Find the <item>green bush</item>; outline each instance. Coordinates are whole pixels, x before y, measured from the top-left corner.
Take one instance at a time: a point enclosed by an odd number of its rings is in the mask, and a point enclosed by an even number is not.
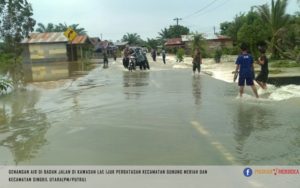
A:
[[[1,78],[0,79],[0,92],[3,93],[1,92],[5,92],[9,89],[8,88],[12,87],[12,85],[11,81]]]
[[[214,59],[216,63],[220,63],[222,55],[222,50],[221,49],[217,49],[215,50]]]
[[[185,52],[184,49],[180,48],[179,50],[178,48],[176,55],[177,61],[182,62],[183,61]]]
[[[12,87],[16,89],[17,88],[24,85],[24,77],[23,66],[21,62],[21,57],[15,57],[15,55],[11,53],[4,53],[0,54],[0,73],[1,75],[5,75],[9,74],[12,81],[8,81],[2,78],[0,89],[0,91],[2,91],[8,88],[7,85],[8,84]]]

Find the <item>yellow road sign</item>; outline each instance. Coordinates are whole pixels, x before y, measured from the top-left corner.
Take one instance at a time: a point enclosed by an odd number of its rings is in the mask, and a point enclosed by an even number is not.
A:
[[[64,35],[69,39],[67,40],[72,41],[76,38],[77,34],[72,28],[68,28],[64,33]]]

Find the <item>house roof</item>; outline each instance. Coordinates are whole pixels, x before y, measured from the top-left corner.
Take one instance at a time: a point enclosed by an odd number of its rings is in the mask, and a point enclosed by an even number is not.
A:
[[[87,41],[91,42],[90,41],[87,35],[77,35],[73,41],[72,40],[72,44],[83,44],[87,42]]]
[[[65,37],[63,32],[51,32],[46,33],[31,33],[28,38],[25,38],[21,43],[25,44],[42,43],[64,43],[68,42],[68,39]]]
[[[165,44],[166,46],[177,45],[182,45],[183,43],[181,38],[173,38],[171,39],[167,39],[166,43]]]
[[[115,42],[114,45],[119,46],[124,46],[128,44],[128,42]]]
[[[103,41],[101,41],[97,43],[96,48],[107,48],[109,45],[109,41],[105,40]]]
[[[232,39],[230,37],[222,35],[216,35],[216,36],[212,38],[208,38],[207,40],[212,41],[231,41]]]
[[[193,41],[194,39],[194,35],[181,35],[182,41],[185,42]]]
[[[99,42],[101,41],[99,37],[91,37],[89,38],[92,44],[95,45]]]

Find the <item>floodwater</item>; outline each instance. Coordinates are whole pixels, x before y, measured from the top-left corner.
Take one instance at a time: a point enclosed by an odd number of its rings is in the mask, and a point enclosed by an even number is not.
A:
[[[300,159],[300,87],[296,85],[290,85],[277,88],[271,86],[268,93],[261,93],[262,99],[256,100],[252,95],[251,91],[247,89],[244,98],[237,98],[238,87],[234,84],[221,81],[204,74],[193,76],[189,66],[174,64],[151,63],[151,71],[126,72],[120,63],[111,63],[108,69],[103,69],[100,64],[87,75],[77,79],[70,79],[53,82],[32,83],[28,85],[27,90],[12,93],[0,98],[0,164],[37,165],[300,165]]]

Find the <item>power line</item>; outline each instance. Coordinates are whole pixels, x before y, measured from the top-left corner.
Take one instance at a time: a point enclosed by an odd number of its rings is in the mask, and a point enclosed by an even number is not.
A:
[[[186,19],[199,13],[209,7],[214,4],[217,0],[215,0],[213,1],[202,8],[195,12],[187,16],[183,17],[183,19]]]
[[[211,9],[206,10],[203,12],[197,15],[197,16],[201,16],[214,11],[228,3],[231,0],[226,0],[224,1],[219,2],[221,3],[214,5],[216,6],[209,8]],[[204,28],[203,29],[203,25],[193,24],[189,23],[186,19],[182,21],[185,23],[187,23],[190,25],[188,26],[191,30],[191,28],[199,28],[199,26],[201,27],[202,25],[201,31],[202,29],[202,32],[209,33],[208,31],[203,31]],[[210,25],[210,28],[213,28],[213,32],[211,32],[215,34],[216,32],[216,28],[215,26],[211,27]],[[213,4],[210,4],[206,6],[207,9],[209,5],[210,6]],[[200,12],[198,11],[197,11],[198,13]],[[211,30],[212,29],[208,30],[211,31]],[[191,14],[190,16],[192,16]],[[202,9],[203,11],[203,8]]]
[[[216,10],[217,9],[223,6],[229,2],[231,0],[225,0],[225,1],[218,5],[219,6],[213,7],[213,8],[201,13],[202,14],[200,14],[196,16],[201,16]]]

